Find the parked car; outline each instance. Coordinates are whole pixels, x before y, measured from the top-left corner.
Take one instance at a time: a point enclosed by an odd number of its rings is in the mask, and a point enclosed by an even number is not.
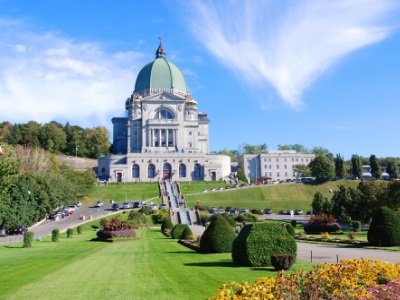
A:
[[[138,208],[142,207],[142,203],[138,201],[134,201],[136,202],[133,202],[133,208]]]
[[[113,203],[111,207],[111,209],[115,211],[119,210],[119,208],[120,208],[118,203]]]
[[[167,205],[163,203],[163,205],[162,203],[159,207],[159,209],[166,209],[167,207]]]
[[[104,203],[101,201],[97,201],[94,206],[95,207],[100,208],[98,207],[103,207]]]
[[[279,214],[284,215],[290,215],[290,211],[288,210],[281,210],[280,209]]]
[[[240,209],[239,213],[241,214],[244,213],[248,213],[249,211],[249,209],[245,208],[241,209]]]
[[[156,204],[151,204],[151,209],[152,207],[153,211],[157,211],[158,209],[158,205]]]
[[[123,202],[122,207],[124,209],[130,209],[131,208],[131,204],[128,202]]]
[[[223,207],[219,207],[218,210],[218,214],[224,214],[225,213],[225,209]]]
[[[3,227],[1,228],[0,229],[0,237],[4,237],[7,236],[7,230]]]
[[[266,210],[265,208],[263,212],[265,213],[263,214],[272,214],[272,209],[268,208]]]
[[[26,232],[26,228],[23,226],[15,226],[17,227],[12,227],[7,230],[7,234],[10,235],[15,235],[24,234]]]
[[[294,212],[295,215],[303,215],[303,211],[299,209],[296,209]]]
[[[209,213],[212,214],[217,214],[218,213],[218,209],[214,207],[213,207],[209,209]]]

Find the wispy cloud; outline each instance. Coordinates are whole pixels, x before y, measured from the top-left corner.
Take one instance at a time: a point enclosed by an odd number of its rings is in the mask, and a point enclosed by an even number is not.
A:
[[[392,29],[388,20],[392,12],[398,8],[398,2],[394,0],[346,0],[324,1],[299,0],[275,1],[258,0],[246,1],[239,0],[221,1],[200,1],[192,0],[186,14],[186,21],[194,36],[222,63],[234,71],[248,82],[260,85],[273,85],[285,102],[294,107],[301,105],[301,95],[319,76],[341,58],[360,48],[383,40],[389,35]]]
[[[2,19],[0,25],[0,121],[23,122],[31,120],[46,122],[53,120],[66,121],[84,126],[99,124],[109,127],[110,117],[121,115],[123,111],[124,101],[132,92],[137,71],[133,68],[142,64],[143,58],[139,52],[130,52],[108,53],[103,49],[102,45],[91,42],[78,42],[55,33],[34,31],[25,24],[15,21]]]

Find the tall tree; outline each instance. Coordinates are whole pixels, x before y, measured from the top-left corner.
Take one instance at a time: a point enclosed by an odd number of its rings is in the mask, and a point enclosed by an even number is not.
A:
[[[326,148],[320,146],[316,147],[318,146],[314,147],[313,146],[312,153],[313,153],[317,155],[324,155],[328,157],[329,157],[332,161],[334,157],[332,153]]]
[[[380,178],[382,174],[381,173],[380,165],[378,160],[376,156],[375,155],[371,155],[369,161],[370,159],[371,174],[375,179],[379,179]]]
[[[340,179],[344,177],[345,174],[344,161],[343,157],[339,154],[336,154],[336,156],[334,160],[335,168],[335,176]]]
[[[331,180],[334,176],[334,164],[331,158],[326,155],[318,155],[310,162],[309,166],[311,171],[312,176],[316,177],[316,182],[319,183],[323,183]]]
[[[389,161],[388,159],[386,171],[389,175],[391,179],[396,179],[398,177],[397,166],[397,161],[394,159],[390,159]]]
[[[311,171],[308,165],[302,164],[298,164],[293,166],[293,172],[295,172],[297,178],[302,177],[307,177],[311,176]]]
[[[309,151],[306,147],[300,144],[285,144],[283,145],[278,145],[278,150],[293,150],[300,153],[308,153]]]
[[[362,176],[362,165],[360,156],[354,154],[351,158],[351,172],[352,176],[359,178],[363,177]]]

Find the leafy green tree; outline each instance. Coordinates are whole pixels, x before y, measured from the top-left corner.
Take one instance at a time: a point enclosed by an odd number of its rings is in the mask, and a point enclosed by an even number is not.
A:
[[[5,122],[0,123],[0,142],[7,143],[9,138],[10,132],[13,126],[10,122],[7,121]]]
[[[344,177],[345,174],[344,161],[343,157],[339,154],[336,154],[336,156],[334,160],[335,168],[335,176],[340,179]]]
[[[242,150],[244,154],[256,154],[265,153],[268,151],[268,147],[266,143],[258,145],[254,145],[246,144],[242,145]]]
[[[61,152],[65,149],[66,145],[66,135],[62,125],[56,122],[51,122],[46,124],[41,128],[39,137],[42,147],[46,150],[50,152],[55,153]]]
[[[389,175],[391,179],[396,179],[398,177],[397,166],[397,161],[395,159],[392,159],[388,160],[386,171]]]
[[[336,219],[343,223],[347,223],[350,221],[350,217],[348,213],[347,208],[351,206],[352,201],[351,192],[348,191],[345,186],[341,185],[340,184],[339,189],[340,190],[335,191],[331,200],[332,204],[332,213]]]
[[[333,161],[334,156],[333,155],[328,149],[320,146],[316,147],[312,147],[314,148],[310,151],[316,155],[325,156],[326,156]]]
[[[310,171],[309,165],[302,164],[298,164],[293,166],[293,170],[296,174],[296,177],[307,177],[311,176],[311,169]]]
[[[237,172],[237,179],[240,181],[244,182],[248,182],[248,181],[245,174],[241,168],[239,168]]]
[[[232,162],[236,162],[238,161],[239,153],[237,150],[230,150],[226,148],[223,149],[217,152],[217,154],[224,155],[226,155],[230,157]]]
[[[318,214],[322,213],[331,214],[330,203],[327,197],[323,196],[322,193],[318,192],[317,191],[314,195],[314,197],[312,203],[312,209],[314,214]]]
[[[283,145],[278,145],[278,150],[293,150],[300,153],[309,153],[309,150],[304,146],[300,144],[285,144]]]
[[[332,159],[325,155],[318,155],[310,162],[309,166],[311,171],[312,176],[316,177],[316,182],[319,183],[323,183],[332,180],[332,179],[334,175],[334,165]]]
[[[375,179],[379,179],[380,178],[382,174],[381,173],[380,165],[378,160],[376,156],[375,155],[371,155],[369,160],[371,169],[371,174]]]
[[[109,136],[107,129],[104,127],[96,127],[94,128],[90,128],[85,130],[85,139],[88,151],[88,156],[94,158],[96,158],[102,155],[108,154],[109,152],[110,147]]]
[[[351,160],[351,172],[352,176],[359,178],[363,177],[362,176],[362,164],[360,156],[356,155],[352,155]]]
[[[389,182],[384,194],[381,198],[382,200],[383,198],[384,203],[383,205],[387,206],[392,209],[396,211],[400,211],[400,181],[392,181],[390,182]]]

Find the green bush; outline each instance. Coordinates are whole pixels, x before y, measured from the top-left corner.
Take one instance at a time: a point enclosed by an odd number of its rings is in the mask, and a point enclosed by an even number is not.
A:
[[[182,236],[181,240],[182,239],[187,240],[193,240],[195,239],[193,234],[189,226],[187,226],[184,230]]]
[[[248,222],[255,222],[257,221],[257,217],[254,214],[250,213],[240,213],[235,219],[236,222],[241,222],[239,223]]]
[[[297,221],[295,220],[291,220],[290,224],[295,228],[297,225]]]
[[[183,239],[183,235],[185,231],[186,228],[188,228],[188,225],[184,224],[177,224],[172,228],[171,233],[171,238],[174,239]]]
[[[235,237],[234,229],[222,215],[216,215],[215,219],[210,223],[204,232],[200,240],[200,252],[205,253],[223,253],[232,251],[232,244]]]
[[[73,234],[73,229],[72,228],[68,228],[66,234],[67,232],[67,238],[71,238]]]
[[[82,232],[82,226],[77,226],[77,233],[79,236]]]
[[[234,240],[232,250],[232,257],[234,264],[246,266],[271,266],[271,256],[274,254],[291,254],[296,256],[297,248],[296,242],[288,233],[286,228],[281,223],[275,222],[264,222],[260,223],[253,223],[245,225],[236,239]]]
[[[51,240],[54,242],[58,242],[60,233],[59,229],[53,229],[52,231],[52,235]]]
[[[251,213],[257,215],[263,215],[263,213],[261,209],[251,209]]]
[[[292,266],[295,261],[295,256],[291,254],[275,254],[271,256],[271,263],[274,267],[276,271],[287,270]]]
[[[143,213],[136,211],[131,210],[128,216],[128,220],[132,225],[136,227],[140,226],[147,225],[147,220],[146,216]]]
[[[225,219],[232,227],[236,227],[236,222],[234,217],[226,213],[219,215],[225,218]],[[215,220],[218,215],[211,215],[213,216],[209,217],[208,221],[211,222]]]
[[[295,229],[290,223],[287,223],[283,225],[285,226],[287,231],[290,235],[291,236],[293,237],[295,234]]]
[[[173,227],[174,226],[170,218],[165,218],[162,223],[161,226],[161,230],[162,232],[166,232],[167,230],[171,230]]]
[[[32,247],[32,244],[34,236],[33,232],[27,231],[24,233],[23,242],[23,246],[24,248],[28,248]]]
[[[359,221],[352,221],[352,227],[354,232],[358,232],[361,231],[361,222]]]
[[[400,246],[400,217],[391,209],[387,207],[379,207],[374,213],[372,217],[372,221],[369,228],[368,233],[368,241],[370,245],[377,246]]]
[[[153,223],[156,224],[162,224],[163,220],[167,218],[170,218],[169,210],[167,209],[161,209],[157,214],[153,214],[152,217]]]
[[[153,210],[151,206],[143,206],[139,211],[139,212],[147,215],[151,215],[153,214]]]

